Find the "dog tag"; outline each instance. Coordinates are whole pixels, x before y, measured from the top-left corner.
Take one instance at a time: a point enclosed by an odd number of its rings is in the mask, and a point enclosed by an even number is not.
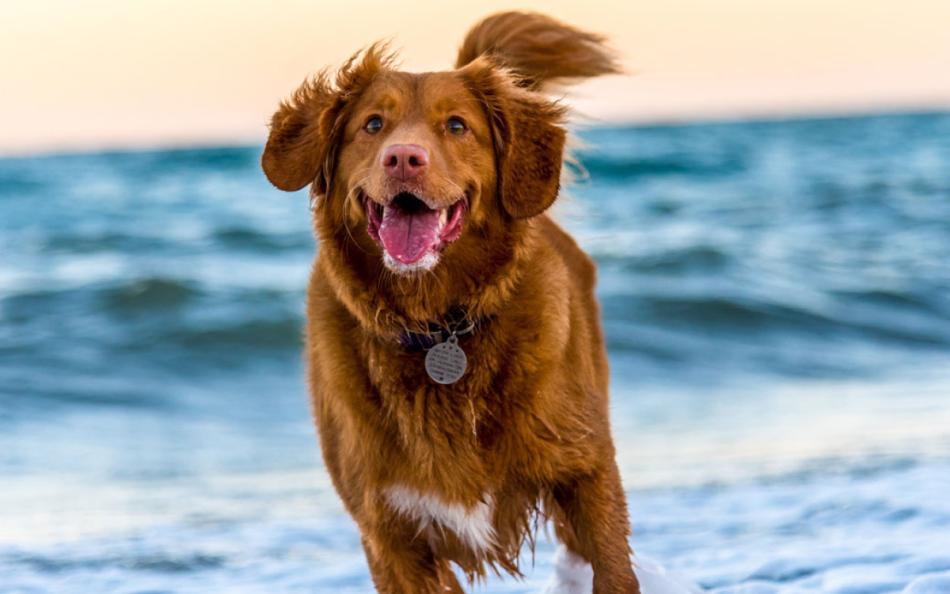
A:
[[[458,381],[465,372],[467,365],[467,358],[464,352],[458,345],[458,337],[453,333],[446,341],[435,345],[428,350],[425,360],[426,371],[430,378],[440,384],[452,384]]]

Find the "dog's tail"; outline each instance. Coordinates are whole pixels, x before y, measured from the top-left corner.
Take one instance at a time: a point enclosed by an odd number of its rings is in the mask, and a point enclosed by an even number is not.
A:
[[[500,13],[487,17],[472,28],[466,36],[459,51],[456,63],[458,69],[484,54],[516,73],[521,86],[537,91],[549,83],[567,84],[581,79],[622,72],[613,51],[608,48],[605,37],[578,29],[541,14],[514,11]]]

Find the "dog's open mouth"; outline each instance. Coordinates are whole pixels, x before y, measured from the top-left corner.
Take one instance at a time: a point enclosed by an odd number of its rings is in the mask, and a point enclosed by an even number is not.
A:
[[[430,208],[422,199],[409,192],[401,192],[395,196],[384,206],[367,197],[364,200],[368,222],[367,231],[382,247],[387,255],[401,265],[410,266],[420,264],[428,259],[433,262],[444,247],[460,237],[465,210],[465,199],[460,199],[451,205],[443,208]]]

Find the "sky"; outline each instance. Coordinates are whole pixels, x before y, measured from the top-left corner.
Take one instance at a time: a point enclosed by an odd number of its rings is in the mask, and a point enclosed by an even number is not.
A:
[[[586,120],[597,122],[671,121],[902,109],[950,108],[950,0],[585,0],[534,2],[454,0],[284,0],[4,0],[0,30],[0,153],[263,141],[271,112],[308,74],[339,62],[376,39],[391,38],[407,71],[449,69],[464,32],[481,17],[495,11],[515,8],[542,11],[581,27],[609,35],[629,74],[595,80],[578,87],[569,98]]]

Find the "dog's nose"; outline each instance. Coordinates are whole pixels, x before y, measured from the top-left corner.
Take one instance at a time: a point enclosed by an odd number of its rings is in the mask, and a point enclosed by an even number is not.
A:
[[[428,163],[428,153],[424,147],[414,144],[394,144],[386,148],[382,157],[382,165],[389,176],[404,181],[414,178],[424,171]]]

